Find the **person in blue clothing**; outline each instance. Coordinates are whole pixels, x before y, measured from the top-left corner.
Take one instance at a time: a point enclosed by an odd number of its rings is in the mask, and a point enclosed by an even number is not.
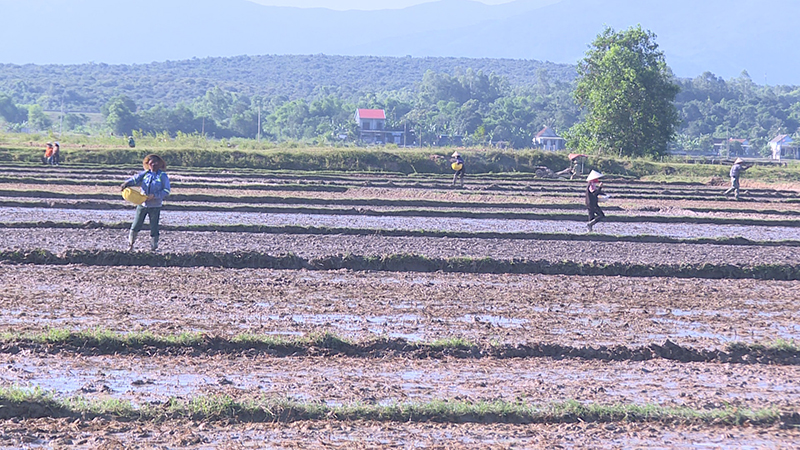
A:
[[[464,175],[465,171],[464,166],[464,160],[462,156],[456,151],[451,156],[450,162],[452,163],[452,167],[455,171],[452,185],[455,186],[457,181],[460,176],[460,183],[463,188],[464,182]]]
[[[133,249],[138,233],[144,225],[145,216],[149,217],[151,244],[151,251],[157,251],[159,241],[159,220],[163,199],[170,194],[170,181],[165,171],[166,165],[162,158],[151,153],[143,159],[143,166],[145,170],[128,179],[120,185],[121,191],[130,186],[140,186],[142,194],[147,197],[145,203],[137,206],[134,220],[131,226],[128,241],[128,251]]]

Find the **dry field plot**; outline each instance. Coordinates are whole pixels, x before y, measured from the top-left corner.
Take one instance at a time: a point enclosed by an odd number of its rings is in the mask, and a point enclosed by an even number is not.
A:
[[[466,189],[452,189],[444,178],[329,174],[172,171],[173,193],[162,213],[162,247],[158,253],[125,251],[126,227],[134,214],[114,189],[127,172],[110,168],[96,175],[80,168],[17,167],[6,168],[0,189],[0,448],[64,447],[91,448],[637,448],[794,448],[800,440],[800,194],[791,190],[751,189],[739,203],[724,198],[718,186],[610,181],[607,188],[616,197],[606,205],[609,220],[586,234],[580,183],[488,176],[470,179]]]

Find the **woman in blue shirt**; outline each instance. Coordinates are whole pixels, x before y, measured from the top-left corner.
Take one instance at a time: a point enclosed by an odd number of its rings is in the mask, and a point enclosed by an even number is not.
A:
[[[129,246],[128,250],[132,251],[138,233],[144,225],[145,216],[149,217],[151,244],[151,251],[157,251],[159,239],[159,220],[163,199],[170,194],[170,185],[168,177],[165,172],[166,164],[159,156],[151,154],[146,156],[143,161],[143,166],[145,170],[130,178],[120,185],[121,191],[130,186],[140,186],[142,194],[146,196],[144,204],[137,206],[135,217],[131,227],[128,240]]]

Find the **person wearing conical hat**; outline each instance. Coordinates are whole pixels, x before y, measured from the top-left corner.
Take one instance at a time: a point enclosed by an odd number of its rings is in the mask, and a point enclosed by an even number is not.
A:
[[[592,232],[595,224],[605,218],[605,214],[599,206],[599,196],[604,195],[602,188],[602,183],[599,179],[605,175],[593,169],[587,177],[587,187],[585,197],[585,201],[588,211],[589,221],[587,224],[587,228],[588,232]]]
[[[451,156],[450,160],[452,168],[455,172],[452,184],[455,186],[457,181],[460,176],[460,183],[463,188],[464,182],[464,175],[465,171],[464,164],[464,160],[459,152],[455,151]]]
[[[731,186],[729,189],[724,192],[726,196],[732,192],[734,192],[735,200],[739,200],[740,186],[740,182],[739,180],[741,173],[745,171],[751,167],[744,164],[744,160],[741,158],[737,158],[734,163],[730,170]]]
[[[46,144],[44,157],[43,159],[44,163],[49,165],[53,163],[52,162],[54,150],[52,143],[48,142]]]

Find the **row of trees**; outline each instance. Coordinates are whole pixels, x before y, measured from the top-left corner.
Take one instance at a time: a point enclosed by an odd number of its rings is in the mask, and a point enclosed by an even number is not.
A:
[[[148,133],[201,133],[218,138],[239,137],[255,138],[259,136],[272,140],[337,141],[342,134],[354,140],[358,132],[353,117],[358,107],[387,110],[387,128],[407,131],[419,142],[432,145],[444,136],[456,136],[473,144],[504,141],[517,148],[530,147],[534,134],[545,124],[565,130],[578,120],[579,112],[570,95],[571,84],[560,82],[550,83],[543,73],[535,86],[511,89],[505,78],[468,69],[451,76],[445,73],[426,72],[416,91],[408,90],[365,95],[356,103],[348,102],[333,94],[327,93],[313,100],[253,97],[217,88],[212,89],[190,103],[169,108],[162,105],[140,110],[129,97],[122,95],[113,98],[103,106],[102,113],[109,128],[116,134],[129,134],[133,129]]]
[[[356,108],[385,109],[388,129],[410,132],[409,143],[434,144],[448,137],[472,146],[502,142],[516,148],[530,147],[534,134],[547,124],[568,138],[570,148],[621,155],[663,155],[670,146],[688,151],[710,149],[712,136],[749,139],[753,148],[764,148],[769,139],[779,133],[793,134],[800,125],[800,88],[757,86],[746,73],[728,82],[707,72],[692,80],[678,80],[672,75],[652,33],[636,27],[618,33],[609,28],[599,35],[577,67],[578,80],[550,79],[550,72],[540,67],[527,83],[513,85],[507,77],[470,69],[448,73],[428,70],[414,87],[358,94],[354,100],[344,99],[337,90],[319,87],[312,98],[291,98],[287,96],[246,95],[236,90],[213,87],[202,96],[169,107],[163,104],[141,109],[128,95],[117,95],[104,104],[101,111],[108,129],[122,136],[137,130],[147,133],[201,133],[215,138],[258,137],[275,141],[298,140],[320,143],[339,140],[342,135],[354,140],[358,132],[352,116]],[[17,106],[8,95],[0,95],[0,116],[8,122],[46,130],[51,124],[39,105]],[[59,127],[87,131],[87,116],[69,113]]]

